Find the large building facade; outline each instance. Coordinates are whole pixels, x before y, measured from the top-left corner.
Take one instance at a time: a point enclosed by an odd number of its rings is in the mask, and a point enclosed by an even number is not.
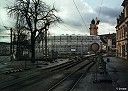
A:
[[[59,55],[69,54],[73,54],[82,55],[87,54],[90,50],[90,45],[93,43],[98,43],[100,46],[101,41],[99,36],[88,36],[72,35],[63,35],[59,36],[49,36],[48,41],[49,54],[50,52],[51,54],[51,51],[57,52]]]
[[[121,15],[119,15],[119,18],[117,18],[116,35],[117,33],[116,42],[116,53],[118,54],[115,54],[119,57],[126,59],[128,59],[128,0],[124,0],[122,4],[123,8],[123,12],[122,10]]]
[[[113,34],[107,34],[99,35],[102,42],[103,44],[103,48],[102,46],[103,50],[106,50],[106,52],[109,51],[115,51],[116,49],[116,33],[111,33]]]

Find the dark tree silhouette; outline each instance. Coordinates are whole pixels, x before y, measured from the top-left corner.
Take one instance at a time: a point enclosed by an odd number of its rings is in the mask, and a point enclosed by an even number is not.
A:
[[[54,12],[58,12],[57,11],[54,7],[52,8],[49,6],[45,4],[47,3],[40,1],[42,0],[16,0],[14,5],[12,6],[7,7],[8,11],[9,10],[8,12],[10,15],[15,17],[19,23],[17,24],[20,24],[20,28],[22,29],[26,29],[26,30],[30,31],[31,37],[31,62],[34,63],[35,63],[35,42],[37,38],[43,31],[46,35],[47,37],[47,30],[48,30],[50,25],[54,23],[59,22],[62,20],[54,14],[56,13]],[[45,38],[47,38],[46,36]],[[18,17],[20,18],[17,18]]]

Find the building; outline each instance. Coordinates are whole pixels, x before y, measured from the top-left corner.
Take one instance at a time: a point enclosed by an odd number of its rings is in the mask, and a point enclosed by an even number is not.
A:
[[[121,58],[128,59],[128,0],[124,0],[122,4],[123,8],[123,10],[117,19],[116,34],[117,34],[116,41],[116,50],[117,48],[116,52],[117,54],[116,55]]]
[[[49,36],[48,41],[49,54],[50,53],[55,52],[61,56],[67,55],[70,54],[74,54],[81,55],[81,56],[88,53],[90,50],[90,46],[92,43],[96,43],[100,44],[101,41],[99,36],[89,36],[73,35],[63,35],[59,36]]]
[[[9,56],[10,54],[10,43],[2,42],[0,42],[0,56]]]
[[[96,18],[96,20],[93,19],[91,22],[90,26],[89,30],[90,28],[90,35],[93,35],[97,36],[98,34],[98,25],[100,21]]]
[[[116,33],[111,33],[113,34],[107,34],[99,35],[102,42],[102,50],[106,51],[107,52],[112,51],[110,52],[115,52],[113,53],[115,56],[116,48]]]

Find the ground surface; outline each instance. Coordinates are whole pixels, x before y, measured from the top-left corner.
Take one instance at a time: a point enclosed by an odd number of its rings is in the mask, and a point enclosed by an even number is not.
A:
[[[109,58],[110,60],[110,62],[106,62],[107,74],[106,75],[102,75],[98,73],[97,72],[97,65],[94,65],[83,79],[79,81],[78,86],[77,84],[73,90],[74,91],[128,91],[128,61],[120,59],[121,58],[111,57],[105,57],[104,60],[106,61],[106,58]],[[45,88],[51,83],[52,83],[64,77],[67,73],[64,71],[52,75],[41,79],[41,81],[35,83],[24,87],[21,88],[23,89],[17,89],[14,91],[47,91],[47,90],[43,88]],[[75,79],[76,78],[74,78],[66,81],[55,89],[55,91],[67,91],[66,89],[71,82],[71,81]],[[105,81],[101,82],[98,82],[98,81],[94,83],[95,79],[100,80],[104,79],[111,80],[110,82]],[[45,65],[44,69],[45,68],[49,67],[58,63],[59,64],[59,62],[55,62],[57,63],[52,63],[48,65]],[[66,60],[61,62],[60,63],[62,63],[68,61]],[[73,71],[73,67],[70,71],[67,72],[69,72]],[[24,84],[28,83],[27,80]],[[8,91],[12,91],[10,90],[5,90]],[[83,72],[86,70],[82,70]]]

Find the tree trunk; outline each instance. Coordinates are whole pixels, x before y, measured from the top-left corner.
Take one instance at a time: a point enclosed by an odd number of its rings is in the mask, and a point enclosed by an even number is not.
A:
[[[45,31],[45,58],[47,61],[47,28]]]
[[[35,37],[33,33],[32,32],[31,39],[31,62],[34,63],[35,63],[35,38],[34,40]]]
[[[22,52],[21,54],[22,50],[21,46],[23,46],[19,43],[21,43],[21,37],[22,37],[19,29],[16,30],[18,30],[17,33],[18,33],[17,40],[17,56],[16,54],[18,62],[20,59],[21,61]]]
[[[17,45],[16,56],[18,58],[15,58],[19,61],[20,56],[19,58],[20,54],[20,49],[19,44],[20,46],[19,42],[20,40],[19,36],[20,38],[19,33],[18,31]]]

